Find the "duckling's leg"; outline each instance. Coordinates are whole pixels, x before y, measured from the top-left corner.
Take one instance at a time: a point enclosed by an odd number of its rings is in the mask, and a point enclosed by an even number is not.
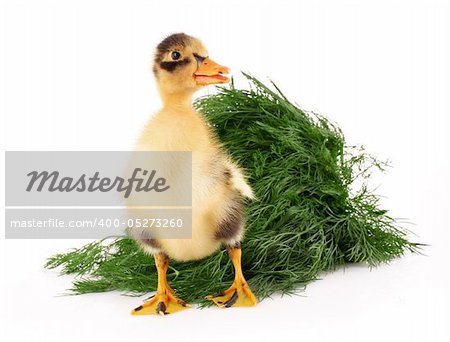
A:
[[[218,306],[222,308],[228,308],[234,306],[239,306],[243,307],[248,306],[253,306],[257,304],[258,300],[252,292],[247,283],[242,272],[241,263],[241,252],[240,243],[237,243],[232,246],[228,246],[227,250],[234,267],[235,273],[235,278],[230,288],[222,292],[205,297],[211,300]]]
[[[154,254],[155,263],[157,268],[158,278],[158,286],[156,295],[142,305],[136,308],[132,312],[133,315],[142,315],[155,314],[164,315],[177,312],[191,307],[182,300],[177,298],[167,282],[166,274],[169,263],[169,258],[165,253]]]

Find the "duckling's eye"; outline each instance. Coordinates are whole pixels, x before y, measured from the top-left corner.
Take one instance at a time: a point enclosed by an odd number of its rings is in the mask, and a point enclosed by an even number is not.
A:
[[[177,51],[173,51],[171,54],[171,56],[173,60],[178,60],[181,56],[181,54]]]

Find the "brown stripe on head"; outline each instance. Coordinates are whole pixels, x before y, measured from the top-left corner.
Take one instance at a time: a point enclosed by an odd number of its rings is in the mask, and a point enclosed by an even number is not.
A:
[[[169,36],[159,43],[156,49],[155,58],[155,62],[159,64],[163,59],[165,54],[172,50],[176,48],[184,48],[188,45],[192,38],[192,37],[184,33],[177,33]]]

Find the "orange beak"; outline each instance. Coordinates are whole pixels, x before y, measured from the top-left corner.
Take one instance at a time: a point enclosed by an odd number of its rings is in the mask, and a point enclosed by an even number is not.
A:
[[[196,72],[194,73],[194,77],[198,85],[223,84],[229,82],[229,78],[222,75],[229,73],[229,68],[220,65],[208,58],[205,58],[199,66]]]

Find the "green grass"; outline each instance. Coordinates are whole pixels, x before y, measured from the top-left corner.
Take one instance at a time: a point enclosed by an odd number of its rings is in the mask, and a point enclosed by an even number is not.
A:
[[[287,100],[274,84],[269,87],[245,73],[251,85],[251,90],[221,87],[218,94],[199,99],[195,105],[215,127],[219,137],[233,157],[245,168],[257,197],[256,201],[248,203],[246,210],[247,226],[243,249],[243,269],[250,285],[257,297],[261,300],[275,293],[288,294],[295,292],[317,278],[322,272],[332,270],[342,264],[363,262],[373,267],[401,256],[407,251],[416,252],[421,245],[407,241],[407,233],[379,204],[378,197],[365,186],[373,168],[382,170],[385,166],[359,148],[348,147],[340,129],[322,116],[305,112]],[[61,267],[61,273],[79,275],[74,282],[72,292],[78,294],[118,290],[128,294],[142,294],[156,289],[157,277],[152,257],[144,254],[131,239],[119,238],[94,242],[81,248],[49,258],[46,267],[51,268]],[[171,262],[168,279],[172,286],[186,302],[208,305],[203,296],[225,289],[233,279],[232,267],[225,250],[221,251],[203,260],[191,262]]]

